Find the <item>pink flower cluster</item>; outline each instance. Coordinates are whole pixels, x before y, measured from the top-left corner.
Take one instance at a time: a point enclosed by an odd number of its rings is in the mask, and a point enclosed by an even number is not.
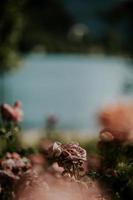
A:
[[[20,101],[16,101],[13,106],[12,106],[8,104],[5,104],[7,103],[1,105],[1,115],[3,120],[6,121],[12,121],[16,123],[22,121],[23,117],[22,105]]]
[[[117,105],[112,105],[107,107],[100,113],[99,118],[100,124],[102,125],[103,129],[100,133],[100,139],[103,141],[111,141],[115,140],[120,141],[127,141],[132,143],[133,141],[133,105],[131,104],[119,104]]]
[[[23,157],[22,157],[17,153],[15,152],[11,153],[7,152],[9,153],[6,153],[5,157],[0,161],[0,175],[5,174],[8,176],[12,177],[13,178],[14,176],[14,179],[19,179],[20,176],[25,172],[31,168],[31,166],[30,162],[27,158]]]

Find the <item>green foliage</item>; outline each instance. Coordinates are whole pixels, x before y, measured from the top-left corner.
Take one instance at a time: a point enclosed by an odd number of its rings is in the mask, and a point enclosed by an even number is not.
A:
[[[82,147],[87,150],[88,153],[92,155],[96,155],[98,153],[97,146],[97,139],[93,138],[95,139],[89,139],[82,143],[81,144]]]
[[[103,143],[100,149],[100,154],[102,157],[102,178],[108,185],[112,187],[112,189],[114,192],[114,198],[117,199],[125,200],[128,199],[133,199],[133,156],[132,158],[133,152],[133,145],[118,143],[120,142],[106,142],[104,143]]]
[[[14,125],[14,124],[9,123],[7,124],[1,124],[0,127],[0,154],[1,156],[7,152],[19,152],[22,147],[20,139],[20,129],[18,125]]]

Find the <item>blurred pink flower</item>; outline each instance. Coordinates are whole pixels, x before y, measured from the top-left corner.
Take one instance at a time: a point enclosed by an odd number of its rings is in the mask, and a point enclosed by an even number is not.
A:
[[[39,165],[44,166],[46,163],[46,161],[43,155],[38,153],[39,154],[34,154],[30,155],[30,157],[29,158],[33,166],[35,165]]]
[[[101,141],[110,142],[115,140],[116,141],[124,142],[125,141],[129,141],[129,134],[130,136],[129,132],[118,131],[116,130],[106,128],[104,129],[100,132],[100,139]]]
[[[32,169],[38,173],[38,174],[42,174],[45,170],[47,166],[48,162],[47,164],[47,161],[43,155],[39,153],[35,154],[31,154],[29,157],[30,163],[31,161]]]
[[[29,160],[25,157],[22,157],[17,153],[16,152],[10,153],[7,152],[4,158],[1,159],[0,168],[1,168],[1,172],[6,172],[7,174],[7,172],[18,178],[20,178],[18,177],[22,175],[22,174],[30,169],[31,169],[31,164]]]
[[[114,136],[113,135],[109,130],[105,129],[103,129],[100,133],[100,138],[102,141],[109,142],[114,140]]]
[[[14,105],[12,106],[8,104],[2,104],[1,107],[1,113],[3,120],[18,122],[22,121],[23,117],[22,105],[20,101],[16,101]]]
[[[22,157],[18,154],[15,152],[13,153],[7,153],[4,158],[1,159],[0,164],[0,199],[4,196],[4,199],[14,199],[14,188],[16,184],[17,186],[17,182],[25,173],[31,171],[28,169],[31,169],[31,165],[28,159],[24,157]]]
[[[117,171],[110,168],[108,168],[105,172],[106,176],[110,176],[117,177],[118,175]]]
[[[100,133],[100,139],[106,141],[116,140],[123,141],[127,141],[132,142],[133,140],[133,104],[119,104],[117,105],[112,105],[107,107],[100,113],[99,117],[99,121],[102,126],[104,129],[105,130]]]
[[[58,120],[57,116],[55,115],[49,115],[47,119],[47,124],[52,125],[53,125],[57,124]]]
[[[96,171],[100,171],[101,169],[101,161],[100,157],[99,157],[95,155],[89,155],[87,163],[87,168],[89,169],[86,169],[90,171],[91,170]]]
[[[49,167],[47,171],[49,171],[47,172],[51,174],[59,177],[60,174],[61,176],[64,170],[62,166],[61,168],[56,162],[54,163]]]

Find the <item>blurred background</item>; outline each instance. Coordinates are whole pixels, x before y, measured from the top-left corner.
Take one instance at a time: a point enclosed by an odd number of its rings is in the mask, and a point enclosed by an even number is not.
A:
[[[82,133],[92,134],[97,132],[97,127],[96,113],[105,105],[114,102],[118,102],[124,100],[132,100],[133,90],[133,66],[132,62],[133,48],[133,0],[127,0],[60,0],[1,0],[0,7],[0,103],[6,102],[13,104],[16,99],[22,100],[25,115],[23,125],[24,130],[44,128],[49,115],[58,119],[58,128],[62,130],[70,130]]]

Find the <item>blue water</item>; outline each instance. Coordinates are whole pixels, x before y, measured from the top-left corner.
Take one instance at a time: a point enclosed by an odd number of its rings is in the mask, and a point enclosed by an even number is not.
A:
[[[23,126],[27,128],[38,127],[43,127],[45,118],[50,114],[56,114],[59,119],[59,126],[63,128],[69,128],[86,130],[87,129],[94,130],[96,123],[96,119],[95,117],[98,110],[105,104],[114,101],[116,101],[123,96],[121,92],[127,72],[127,62],[121,58],[99,56],[61,55],[52,55],[32,54],[23,59],[20,70],[14,72],[6,76],[5,85],[5,94],[7,102],[12,103],[17,99],[20,99],[23,103],[25,115]]]

